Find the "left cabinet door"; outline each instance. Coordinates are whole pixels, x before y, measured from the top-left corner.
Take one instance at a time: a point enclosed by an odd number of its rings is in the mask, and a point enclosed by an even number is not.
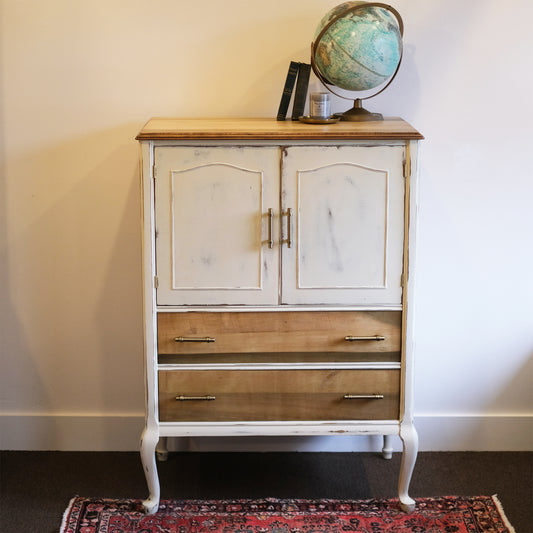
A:
[[[158,280],[157,305],[262,304],[278,304],[279,252],[276,244],[279,239],[279,149],[274,147],[215,147],[166,146],[155,148],[155,169],[156,265]]]

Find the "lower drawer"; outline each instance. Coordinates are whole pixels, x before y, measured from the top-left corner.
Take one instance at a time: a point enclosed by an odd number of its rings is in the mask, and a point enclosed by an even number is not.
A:
[[[397,420],[399,415],[400,370],[392,370],[201,370],[171,371],[159,372],[159,417],[161,422],[178,421],[255,421],[374,420],[378,419]]]

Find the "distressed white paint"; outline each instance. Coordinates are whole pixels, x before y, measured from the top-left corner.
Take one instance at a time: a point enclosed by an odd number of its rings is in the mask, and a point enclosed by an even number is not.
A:
[[[338,421],[332,420],[324,422],[267,422],[263,421],[255,422],[211,422],[193,423],[163,422],[159,424],[161,433],[167,436],[181,437],[210,436],[273,436],[348,435],[399,435],[400,427],[398,421],[392,420],[349,422],[344,420]]]
[[[263,175],[261,171],[220,163],[212,163],[182,170],[171,171],[171,196],[170,209],[172,221],[170,226],[171,266],[171,291],[202,290],[262,290],[262,189]],[[160,250],[164,245],[163,240],[169,236],[162,233]],[[231,260],[232,256],[241,258],[238,263]],[[166,195],[159,195],[163,199],[167,199]],[[160,225],[165,228],[164,222]]]
[[[414,469],[419,443],[418,434],[414,424],[414,359],[414,349],[415,337],[414,332],[415,280],[416,247],[418,223],[418,142],[406,142],[406,162],[408,169],[405,187],[404,228],[404,248],[409,251],[403,257],[403,268],[404,286],[402,322],[402,351],[406,356],[403,361],[402,368],[402,384],[400,437],[402,441],[402,457],[399,482],[399,495],[401,506],[404,511],[414,510],[415,502],[408,494],[409,483]]]
[[[231,363],[209,364],[194,365],[182,364],[179,365],[180,370],[226,370],[230,369],[239,370],[296,370],[311,369],[315,370],[334,369],[346,369],[344,370],[355,369],[394,370],[401,369],[401,363],[391,362],[373,361],[375,362],[325,363],[267,363],[263,364],[259,363]],[[175,365],[167,364],[158,364],[158,370],[175,370]]]
[[[156,230],[157,234],[156,258],[158,282],[157,304],[162,306],[188,304],[327,304],[395,306],[401,303],[401,283],[403,248],[404,148],[400,146],[315,146],[285,147],[281,165],[282,205],[279,196],[279,148],[265,146],[261,148],[201,146],[157,147],[155,151]],[[294,214],[290,227],[287,213],[290,208]],[[273,212],[272,227],[268,218],[269,207]],[[273,247],[267,246],[271,232]],[[282,276],[278,278],[280,255]],[[291,232],[291,245],[287,242]]]
[[[297,171],[298,179],[298,194],[296,226],[297,230],[297,289],[326,289],[330,288],[351,289],[382,289],[387,287],[387,241],[389,180],[387,170],[364,167],[358,164],[338,162],[330,165]]]
[[[73,412],[63,413],[50,412],[46,413],[14,413],[0,417],[0,449],[9,450],[139,451],[139,439],[144,423],[144,413],[111,414]],[[530,448],[530,436],[533,432],[533,420],[531,416],[514,414],[490,415],[465,415],[450,413],[444,413],[439,416],[421,414],[416,416],[416,426],[420,439],[420,451],[524,451]],[[325,436],[320,434],[300,436],[259,435],[242,437],[228,436],[221,438],[214,435],[173,440],[168,444],[171,451],[260,452],[380,452],[382,444],[380,436],[343,435]],[[394,452],[402,452],[402,444],[399,437],[392,437],[391,442]]]
[[[259,150],[234,147],[158,147],[155,158],[155,176],[158,286],[157,305],[194,304],[276,304],[278,297],[278,251],[269,247],[270,231],[272,226],[272,240],[277,243],[277,225],[269,222],[268,209],[277,215],[279,208],[279,149],[268,146]]]
[[[155,457],[166,457],[166,437],[227,436],[399,435],[403,443],[403,457],[399,483],[399,496],[403,509],[412,510],[414,503],[407,493],[419,446],[412,418],[412,347],[407,336],[412,334],[406,300],[402,298],[403,272],[408,270],[407,285],[413,278],[414,262],[409,264],[409,243],[416,233],[416,194],[410,197],[411,179],[408,172],[404,177],[404,163],[416,173],[416,142],[339,145],[332,141],[313,142],[308,146],[257,145],[243,142],[238,145],[181,146],[151,141],[143,142],[144,232],[144,251],[147,387],[147,420],[141,443],[141,456],[150,495],[143,505],[148,514],[157,511],[160,491]],[[155,314],[169,306],[177,311],[186,304],[193,304],[200,310],[202,304],[252,304],[255,309],[261,303],[273,305],[296,304],[350,305],[356,308],[403,305],[402,363],[295,364],[158,365]],[[402,376],[399,420],[299,422],[230,422],[200,423],[158,422],[158,372],[165,369],[286,370],[293,368],[318,369],[399,368]],[[248,237],[260,233],[266,198],[276,216],[278,230],[266,233],[273,236],[269,267],[263,260],[259,264],[271,276],[281,260],[281,276],[272,276],[272,285],[252,288],[253,280],[239,288],[233,279],[255,279],[265,239]],[[297,229],[289,244],[290,227],[278,229],[290,220],[286,214],[291,207],[297,215],[294,221]],[[244,237],[231,246],[225,239],[228,232],[234,235],[236,220]],[[383,457],[391,458],[391,440],[387,437],[382,446]],[[214,252],[208,264],[197,264],[209,252]],[[154,275],[158,278],[156,290],[153,285]],[[416,178],[411,186],[416,193]],[[212,243],[205,251],[204,242]],[[224,305],[218,309],[232,310]]]
[[[289,147],[284,152],[282,171],[282,213],[292,208],[295,214],[292,222],[293,246],[282,246],[282,300],[284,304],[340,303],[350,305],[401,304],[401,281],[403,250],[403,214],[404,180],[402,170],[404,155],[403,146],[383,146],[369,147],[326,146]],[[288,230],[285,219],[281,229],[286,240]]]

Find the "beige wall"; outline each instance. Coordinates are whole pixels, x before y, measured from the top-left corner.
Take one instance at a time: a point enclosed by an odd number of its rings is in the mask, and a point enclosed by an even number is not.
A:
[[[310,42],[317,22],[337,0],[214,0],[203,2],[184,0],[0,0],[2,168],[0,199],[1,256],[0,298],[2,446],[10,448],[135,449],[143,414],[142,329],[141,321],[138,148],[133,137],[150,116],[275,116],[289,59],[308,61]],[[417,322],[418,348],[416,411],[421,419],[421,448],[434,449],[445,435],[438,435],[439,419],[463,421],[469,416],[477,422],[461,427],[461,438],[446,440],[448,449],[531,448],[533,324],[532,302],[533,232],[531,163],[532,121],[530,54],[533,42],[528,24],[533,15],[529,0],[493,1],[398,0],[393,4],[403,15],[406,27],[404,63],[392,87],[368,106],[409,120],[426,135],[421,155],[421,204]],[[501,427],[515,436],[492,443],[477,438]]]

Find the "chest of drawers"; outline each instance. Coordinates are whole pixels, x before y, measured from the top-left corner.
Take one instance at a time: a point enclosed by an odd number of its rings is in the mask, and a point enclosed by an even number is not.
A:
[[[166,437],[224,435],[308,435],[349,434],[400,435],[404,445],[399,485],[400,506],[407,511],[415,506],[407,491],[417,452],[417,438],[412,419],[413,341],[413,256],[416,220],[416,164],[419,133],[399,118],[372,123],[342,123],[326,126],[262,119],[151,119],[138,135],[142,150],[143,232],[143,278],[146,378],[146,424],[141,443],[141,456],[150,493],[144,504],[147,513],[156,512],[160,494],[155,458],[156,445]]]

